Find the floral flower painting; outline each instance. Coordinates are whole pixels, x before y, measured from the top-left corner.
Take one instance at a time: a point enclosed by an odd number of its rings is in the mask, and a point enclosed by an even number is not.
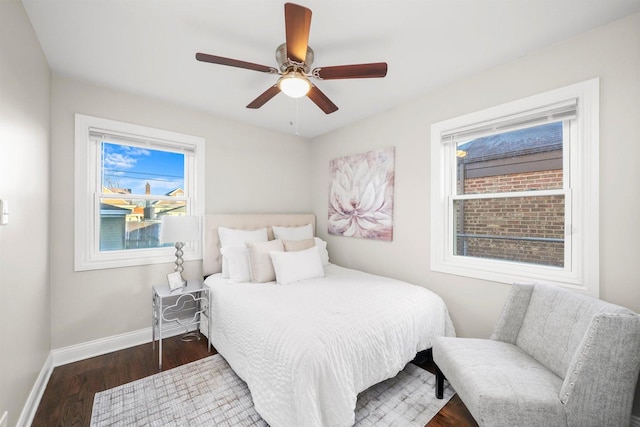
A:
[[[328,214],[328,233],[336,235],[391,241],[393,236],[393,218],[394,166],[395,148],[391,147],[353,155],[332,160],[329,165],[330,171]]]

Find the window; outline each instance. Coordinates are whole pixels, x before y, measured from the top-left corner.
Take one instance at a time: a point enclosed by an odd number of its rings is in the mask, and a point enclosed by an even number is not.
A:
[[[204,211],[204,139],[196,137],[103,119],[77,114],[76,118],[75,193],[75,271],[169,262],[175,260],[173,242],[159,242],[160,219],[165,215],[202,215]],[[201,259],[201,243],[191,241],[183,249],[185,260]]]
[[[431,125],[431,235],[431,268],[435,271],[507,283],[518,281],[539,281],[575,288],[597,297],[599,292],[598,247],[598,99],[599,81],[595,79]]]

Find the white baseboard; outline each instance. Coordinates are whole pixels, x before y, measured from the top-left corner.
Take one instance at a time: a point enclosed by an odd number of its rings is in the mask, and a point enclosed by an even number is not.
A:
[[[17,427],[26,427],[31,425],[52,372],[55,367],[101,355],[151,342],[152,336],[151,327],[140,330],[91,341],[58,349],[51,350],[29,395],[17,423]],[[163,334],[163,338],[182,334],[185,330],[176,330]],[[189,330],[195,330],[194,326]]]
[[[31,426],[34,417],[38,408],[41,399],[53,369],[53,360],[51,352],[50,352],[37,378],[20,415],[17,422],[17,427],[23,427]]]
[[[640,416],[638,416],[632,415],[631,418],[630,427],[640,427]]]
[[[151,342],[152,336],[151,328],[144,328],[144,329],[95,340],[58,349],[52,350],[53,356],[53,366],[55,367],[120,350]],[[176,330],[163,333],[163,338],[184,334],[184,329],[178,329]],[[195,327],[190,327],[189,330],[195,330]]]
[[[95,340],[79,344],[52,350],[54,368],[55,367],[82,360],[150,342],[152,338],[151,328],[147,328],[135,331]]]

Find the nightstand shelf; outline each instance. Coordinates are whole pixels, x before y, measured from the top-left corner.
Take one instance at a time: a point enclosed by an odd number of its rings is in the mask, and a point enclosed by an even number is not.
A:
[[[202,322],[206,321],[209,330],[211,318],[209,314],[210,296],[209,288],[205,286],[199,281],[188,281],[187,286],[171,291],[168,284],[153,286],[152,293],[152,345],[154,352],[157,339],[159,350],[158,349],[159,370],[162,370],[162,339],[181,331],[185,334],[195,333],[200,340],[200,334],[199,329]],[[211,349],[211,342],[207,338],[209,352]]]

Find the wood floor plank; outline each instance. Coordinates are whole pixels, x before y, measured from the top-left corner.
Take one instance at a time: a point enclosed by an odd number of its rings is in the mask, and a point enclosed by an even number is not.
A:
[[[77,427],[89,426],[95,393],[158,373],[157,345],[154,353],[151,343],[149,343],[57,367],[53,370],[31,426],[38,427]],[[215,354],[215,349],[208,353],[206,340],[183,342],[179,336],[163,340],[163,370],[171,369]],[[445,406],[426,426],[430,427],[477,427],[476,423],[460,399],[456,394]],[[432,362],[427,361],[418,365],[433,372]]]

